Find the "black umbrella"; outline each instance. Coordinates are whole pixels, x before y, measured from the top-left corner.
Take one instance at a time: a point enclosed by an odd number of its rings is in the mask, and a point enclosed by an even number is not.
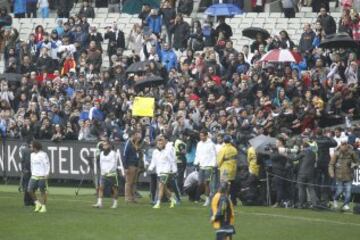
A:
[[[0,79],[4,79],[9,82],[20,82],[22,77],[24,76],[22,74],[12,73],[3,73],[5,74],[0,74]]]
[[[151,61],[142,61],[140,62],[136,62],[132,64],[126,69],[126,73],[140,73],[145,72],[145,69],[147,65],[150,65]],[[156,66],[159,70],[160,67],[160,64],[156,62],[155,61]]]
[[[147,87],[149,87],[161,85],[165,83],[164,79],[160,76],[143,76],[138,80],[136,81],[134,85],[137,90],[143,89]]]
[[[343,48],[358,48],[359,46],[360,45],[347,34],[345,33],[335,33],[337,34],[332,34],[328,36],[324,39],[321,42],[319,46],[321,48],[325,48],[329,49],[334,48],[334,49]]]
[[[242,31],[242,35],[251,39],[256,39],[256,36],[259,34],[261,34],[264,40],[268,39],[270,37],[270,33],[266,30],[262,28],[256,27],[249,27],[247,28],[246,28]]]

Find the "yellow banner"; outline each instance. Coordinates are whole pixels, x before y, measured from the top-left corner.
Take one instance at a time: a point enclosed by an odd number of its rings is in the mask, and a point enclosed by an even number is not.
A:
[[[154,98],[144,97],[135,97],[132,109],[132,115],[135,116],[148,117],[152,117],[154,116],[155,100]]]

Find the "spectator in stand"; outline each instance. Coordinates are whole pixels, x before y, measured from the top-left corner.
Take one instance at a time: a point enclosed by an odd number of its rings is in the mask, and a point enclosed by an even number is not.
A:
[[[316,13],[320,12],[321,10],[321,8],[325,8],[327,12],[329,12],[330,8],[329,4],[330,0],[312,0],[311,4],[312,8],[312,11]]]
[[[74,2],[74,0],[56,0],[56,2],[58,18],[69,18],[69,14],[71,9],[72,9]]]
[[[37,8],[38,0],[26,0],[26,4],[27,16],[29,18],[37,18]]]
[[[297,2],[294,0],[283,0],[281,1],[284,14],[285,17],[288,18],[295,18],[296,9],[297,7]]]
[[[267,1],[264,0],[251,0],[252,7],[254,12],[255,12],[259,13],[264,11],[265,2]]]
[[[146,25],[147,26],[149,27],[152,32],[153,33],[158,36],[160,35],[162,23],[162,19],[160,15],[158,13],[156,9],[151,9],[149,16],[145,19]]]
[[[329,15],[326,9],[327,8],[321,7],[319,15],[317,21],[321,22],[320,23],[320,24],[324,30],[326,35],[328,35],[336,33],[336,23],[333,17]]]
[[[111,13],[120,13],[121,1],[123,0],[108,0],[108,12]]]
[[[313,48],[312,44],[316,35],[314,31],[311,29],[311,25],[307,23],[305,24],[304,25],[304,31],[301,36],[299,44],[299,51],[302,53],[309,53]]]
[[[233,35],[232,29],[230,25],[229,25],[225,22],[225,18],[223,17],[219,17],[219,23],[215,30],[217,38],[219,38],[220,33],[222,33],[225,41],[230,40],[230,39]]]
[[[95,13],[94,9],[90,4],[89,0],[85,0],[83,3],[82,7],[80,8],[78,16],[79,15],[81,17],[91,18],[95,18]]]
[[[168,43],[164,43],[163,48],[161,51],[160,58],[163,65],[167,71],[171,71],[169,70],[176,68],[177,64],[177,57],[173,49],[171,48],[170,47]]]
[[[173,8],[168,0],[164,1],[160,8],[159,16],[160,14],[162,17],[163,22],[166,28],[168,38],[167,40],[170,45],[172,42],[172,36],[170,30],[171,25],[174,23],[176,16],[176,10]]]
[[[174,39],[173,43],[173,47],[175,50],[179,50],[183,52],[187,47],[187,41],[189,37],[190,31],[190,27],[188,23],[183,20],[183,16],[180,14],[178,14],[175,19],[174,23],[171,27],[171,28],[170,32],[173,33]]]
[[[147,18],[150,14],[151,8],[148,4],[144,4],[142,7],[142,9],[138,16],[138,18],[140,18],[142,22],[143,27],[145,24],[146,26],[146,20]]]
[[[12,25],[12,18],[8,13],[8,11],[6,7],[0,7],[0,30],[4,27],[8,27]]]
[[[179,14],[180,13],[187,16],[190,16],[193,10],[194,5],[194,1],[192,0],[179,0],[178,6],[177,10]]]
[[[116,23],[112,23],[114,24],[111,26],[107,26],[105,35],[104,33],[104,40],[109,39],[108,47],[108,51],[109,59],[115,53],[117,48],[125,49],[125,39],[124,32],[120,29],[118,29],[118,27]]]
[[[38,7],[42,18],[48,18],[49,16],[49,4],[48,0],[38,0],[37,7]]]
[[[94,25],[90,26],[90,27],[88,39],[89,43],[92,41],[96,42],[95,43],[97,48],[102,52],[102,47],[101,43],[103,42],[103,38],[101,33],[97,31],[97,27]]]
[[[25,18],[26,16],[26,0],[14,0],[13,5],[14,11],[13,9],[14,13],[14,17],[17,18]]]

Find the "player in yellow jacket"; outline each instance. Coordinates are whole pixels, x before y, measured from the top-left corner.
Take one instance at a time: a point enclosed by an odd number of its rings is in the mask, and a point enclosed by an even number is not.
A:
[[[223,182],[230,182],[231,186],[230,185],[230,189],[231,201],[232,199],[234,205],[236,205],[236,188],[234,184],[235,176],[236,178],[237,164],[236,158],[238,154],[238,153],[237,149],[232,145],[231,140],[232,140],[230,136],[226,135],[225,137],[224,135],[224,143],[225,143],[221,148],[217,156],[217,162],[220,173],[220,181]]]
[[[228,192],[229,186],[227,182],[222,182],[219,187],[217,192],[212,199],[211,204],[211,221],[214,228],[216,232],[216,240],[231,240],[233,234],[235,234],[234,224],[235,222],[235,217],[233,205],[231,201],[228,197]]]

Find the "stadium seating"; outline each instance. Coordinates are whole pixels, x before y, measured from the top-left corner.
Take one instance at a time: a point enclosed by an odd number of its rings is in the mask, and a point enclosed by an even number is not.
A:
[[[257,13],[251,12],[232,18],[226,20],[232,28],[234,33],[232,40],[234,41],[234,47],[240,49],[245,44],[250,44],[252,40],[242,36],[242,29],[253,26],[267,29],[272,34],[277,34],[282,30],[287,30],[295,44],[299,41],[304,23],[315,23],[318,14],[312,12],[310,7],[302,7],[300,12],[296,13],[296,18],[290,19],[284,18],[283,13],[277,12],[268,13],[270,12]],[[109,13],[107,8],[96,8],[95,11],[96,18],[92,19],[88,19],[89,24],[96,26],[99,32],[103,34],[105,33],[105,27],[115,22],[117,22],[120,28],[127,34],[130,32],[135,23],[141,23],[140,19],[136,15]],[[13,19],[13,27],[19,30],[21,40],[27,40],[30,33],[33,32],[36,26],[42,24],[45,30],[49,32],[55,28],[56,24],[56,13],[51,11],[50,18],[46,19],[37,18],[29,19]],[[330,14],[335,18],[336,23],[341,16],[341,12],[340,8],[335,9],[333,3],[330,8],[335,11]],[[78,13],[80,9],[80,5],[76,4],[71,11],[70,15],[74,15]],[[196,18],[201,20],[206,18],[203,14],[196,14]],[[185,18],[184,20],[190,24],[194,18]],[[0,62],[0,73],[4,70],[3,62]],[[107,60],[103,61],[103,66],[107,67],[109,63]],[[107,40],[103,44],[104,50],[108,49],[107,48]],[[104,59],[107,59],[106,51],[104,51]]]

